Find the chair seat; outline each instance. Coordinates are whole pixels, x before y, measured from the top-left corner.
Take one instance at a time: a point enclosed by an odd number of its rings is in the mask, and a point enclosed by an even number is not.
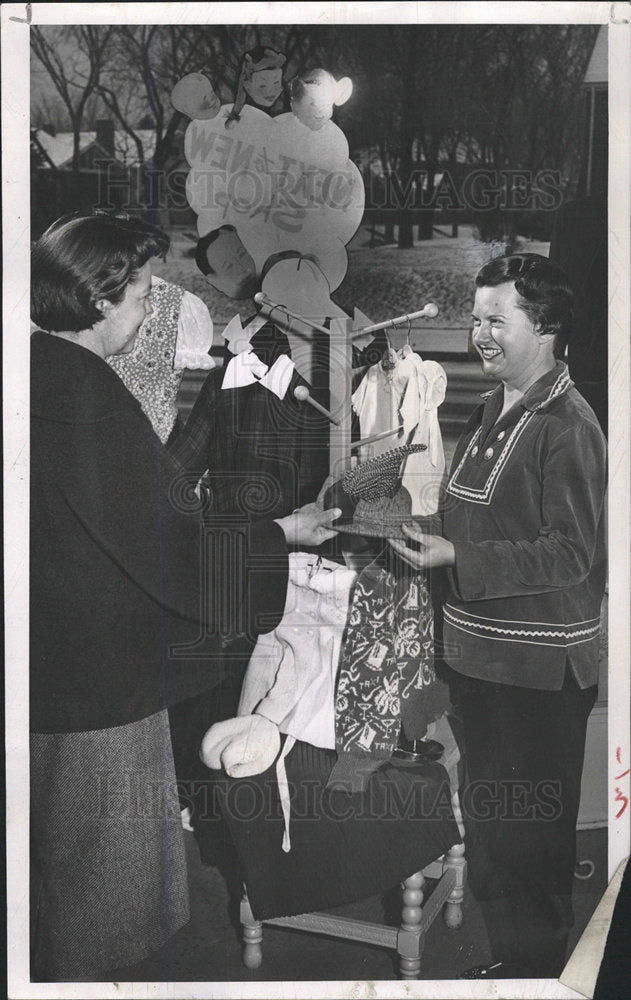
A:
[[[253,914],[258,920],[330,909],[384,892],[442,856],[461,838],[453,809],[450,779],[442,765],[432,761],[412,762],[388,761],[372,774],[363,794],[327,788],[327,779],[337,755],[297,742],[286,759],[287,778],[291,794],[290,851],[283,850],[284,826],[274,768],[252,778],[236,780],[217,774],[218,799],[240,861],[242,879],[246,884]]]
[[[402,887],[401,926],[397,928],[321,912],[305,913],[289,917],[280,917],[259,921],[254,919],[246,893],[242,900],[240,914],[244,937],[243,961],[248,969],[257,969],[262,963],[262,924],[276,927],[327,935],[398,951],[401,979],[414,980],[420,977],[421,960],[427,932],[444,907],[444,918],[448,927],[455,929],[461,926],[466,867],[463,844],[457,844],[444,857],[404,880]],[[424,906],[424,886],[427,877],[439,879]]]
[[[328,935],[398,951],[401,979],[418,979],[426,933],[442,910],[447,927],[457,929],[462,924],[462,904],[466,874],[465,847],[458,838],[465,834],[459,802],[457,771],[459,752],[446,719],[435,735],[446,746],[441,765],[431,762],[412,762],[398,771],[395,761],[390,772],[390,791],[404,792],[412,789],[412,799],[424,791],[440,773],[447,782],[452,822],[444,829],[439,817],[431,812],[411,824],[400,818],[394,823],[391,815],[384,827],[391,837],[390,850],[396,851],[396,837],[401,836],[406,849],[433,824],[435,829],[451,830],[453,839],[418,871],[403,878],[401,920],[399,928],[321,912],[321,907],[282,916],[274,915],[273,910],[257,909],[260,920],[254,917],[248,894],[251,881],[246,867],[245,877],[246,893],[241,903],[241,919],[244,937],[243,963],[252,970],[262,965],[262,925]],[[303,842],[298,838],[298,853],[289,861],[294,850],[280,859],[284,874],[295,871],[300,887],[314,885],[313,853],[322,847],[329,868],[336,858],[335,845],[314,834],[315,823],[310,838]],[[393,858],[387,853],[388,845],[380,842],[372,862],[360,853],[353,899],[358,900],[372,895],[374,890],[374,864],[386,871]],[[333,758],[312,757],[315,749],[303,745],[294,761],[293,778],[305,775],[314,761],[330,769]],[[354,816],[332,828],[333,836],[342,834],[346,853],[343,860],[349,859],[349,837],[354,827],[362,829],[359,818]],[[355,845],[358,851],[374,844],[369,820],[364,820],[364,836]],[[425,903],[424,890],[427,878],[436,879],[436,884]],[[339,902],[326,902],[326,906],[334,907]],[[365,892],[360,886],[364,876]]]

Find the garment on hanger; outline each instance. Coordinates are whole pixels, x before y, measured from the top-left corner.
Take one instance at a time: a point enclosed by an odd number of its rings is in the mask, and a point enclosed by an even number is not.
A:
[[[151,289],[152,312],[142,324],[130,353],[108,357],[107,362],[138,401],[163,444],[167,442],[174,428],[178,414],[176,399],[185,368],[212,369],[216,363],[208,353],[213,341],[213,324],[206,305],[201,299],[182,288],[154,276]]]
[[[444,369],[435,361],[424,361],[415,351],[404,350],[395,353],[394,368],[386,371],[380,361],[371,367],[352,396],[353,407],[359,418],[362,438],[400,427],[408,444],[426,444],[427,451],[408,456],[404,467],[403,484],[412,496],[412,515],[429,515],[437,511],[440,487],[444,473],[445,461],[437,409],[444,399],[447,381]],[[364,461],[391,449],[396,439],[394,435],[360,448],[360,460]]]
[[[432,360],[423,360],[415,351],[403,356],[399,364],[399,372],[403,377],[408,376],[400,410],[405,437],[414,432],[409,443],[425,443],[428,450],[409,455],[405,463],[402,482],[412,496],[412,515],[426,516],[436,513],[439,503],[440,491],[445,469],[445,458],[438,416],[438,408],[444,400],[447,386],[447,376],[441,365]]]
[[[381,361],[370,367],[352,396],[352,405],[359,418],[361,437],[366,437],[402,426],[400,408],[407,380],[406,376],[400,377],[398,373],[398,360],[393,369],[385,371]],[[362,462],[392,449],[396,440],[395,435],[359,449],[359,458]]]
[[[340,650],[348,613],[349,595],[357,574],[343,565],[306,553],[290,553],[287,597],[283,619],[273,632],[259,636],[245,675],[238,710],[238,716],[260,715],[275,723],[279,731],[287,736],[275,766],[280,802],[284,818],[283,851],[291,850],[290,827],[290,797],[285,760],[298,739],[317,747],[333,749],[335,745],[335,688]]]
[[[338,758],[329,782],[348,784],[352,791],[362,791],[370,773],[381,765],[396,749],[405,719],[405,702],[412,696],[414,700],[413,735],[407,732],[408,738],[417,738],[424,733],[428,725],[442,714],[447,706],[444,689],[437,680],[434,664],[433,621],[432,601],[425,574],[409,570],[398,561],[387,566],[371,563],[360,574],[353,592],[346,634],[342,648],[336,695],[335,742]]]
[[[315,500],[328,471],[328,421],[307,404],[295,400],[294,390],[299,385],[310,387],[293,367],[287,338],[273,323],[263,324],[250,339],[251,352],[260,364],[256,369],[263,374],[259,377],[250,369],[251,378],[245,385],[237,378],[227,382],[228,371],[237,372],[244,359],[226,350],[226,369],[211,372],[201,389],[185,427],[169,450],[182,468],[201,477],[211,492],[211,515],[233,515],[240,519],[258,520],[285,516],[305,503]]]

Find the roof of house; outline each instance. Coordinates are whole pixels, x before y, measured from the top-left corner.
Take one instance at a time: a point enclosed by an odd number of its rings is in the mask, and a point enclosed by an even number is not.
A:
[[[59,170],[72,165],[74,137],[72,132],[59,132],[52,136],[44,129],[33,130],[35,137],[49,159]],[[123,166],[133,166],[139,162],[136,145],[133,139],[123,130],[114,130],[114,159]],[[96,141],[97,131],[85,131],[80,133],[80,152],[83,154],[93,147],[97,148],[107,159],[111,155]],[[146,162],[151,159],[155,146],[155,129],[136,130],[142,145]]]

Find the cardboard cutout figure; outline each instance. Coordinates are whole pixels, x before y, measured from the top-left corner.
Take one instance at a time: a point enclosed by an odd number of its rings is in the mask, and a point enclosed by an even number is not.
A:
[[[233,121],[239,121],[242,109],[246,103],[270,113],[283,91],[282,69],[286,61],[285,55],[271,48],[260,46],[244,53],[234,105],[227,119],[226,125],[230,126]]]
[[[239,299],[251,297],[258,289],[258,279],[254,262],[243,245],[234,227],[230,226],[221,226],[198,241],[195,258],[200,271],[205,275],[210,284],[231,298]]]
[[[352,92],[352,82],[347,76],[337,81],[327,70],[315,69],[300,75],[293,79],[290,85],[291,109],[295,116],[311,130],[318,131],[331,119],[334,105],[344,104],[350,97]]]
[[[192,119],[203,120],[209,120],[217,116],[221,108],[221,104],[210,82],[202,73],[194,72],[183,77],[174,87],[171,96],[171,101],[174,108]]]
[[[222,228],[232,227],[260,278],[270,257],[293,252],[316,263],[332,291],[342,283],[348,264],[346,246],[361,222],[364,206],[364,190],[361,175],[349,156],[348,144],[343,133],[330,119],[334,106],[346,102],[353,88],[348,77],[338,81],[323,69],[301,74],[291,85],[293,111],[273,118],[254,101],[270,104],[279,88],[284,56],[270,48],[245,53],[235,105],[224,105],[214,117],[194,118],[185,135],[185,154],[191,167],[186,184],[187,199],[198,217],[198,232],[201,239]],[[206,274],[209,281],[219,288],[214,276],[223,270],[213,265]],[[233,244],[234,240],[221,239],[213,252],[215,256],[221,247]],[[242,282],[244,298],[251,284]]]

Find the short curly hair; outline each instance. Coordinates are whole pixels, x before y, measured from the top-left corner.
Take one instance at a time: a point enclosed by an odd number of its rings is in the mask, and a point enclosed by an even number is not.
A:
[[[104,317],[96,303],[103,298],[116,305],[123,299],[127,286],[135,280],[140,269],[154,256],[165,256],[171,242],[165,232],[133,216],[98,212],[90,215],[76,214],[62,217],[50,226],[31,248],[31,317],[33,322],[47,332],[78,332],[91,328]]]
[[[477,274],[475,281],[477,287],[496,286],[514,281],[516,291],[521,299],[519,306],[532,322],[539,325],[541,333],[555,335],[555,354],[560,357],[568,341],[573,312],[573,293],[568,279],[563,270],[544,256],[533,253],[519,253],[497,258],[486,263]]]

